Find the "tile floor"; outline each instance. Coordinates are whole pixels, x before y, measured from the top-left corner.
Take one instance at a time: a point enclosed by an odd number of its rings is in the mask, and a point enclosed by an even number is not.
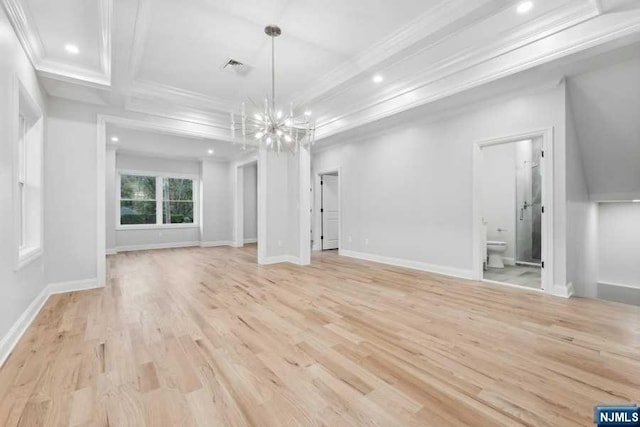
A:
[[[511,266],[505,265],[505,268],[501,269],[489,267],[484,273],[484,279],[528,287],[538,289],[541,287],[541,268],[539,267],[524,265],[519,265]]]

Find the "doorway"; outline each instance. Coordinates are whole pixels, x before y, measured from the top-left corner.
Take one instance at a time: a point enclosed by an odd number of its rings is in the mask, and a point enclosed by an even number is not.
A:
[[[321,198],[321,207],[320,211],[321,219],[321,250],[333,250],[339,248],[339,231],[340,219],[339,196],[339,177],[337,172],[321,175],[320,185],[321,191],[320,200]]]
[[[257,243],[257,162],[253,162],[242,167],[243,175],[243,204],[242,202],[243,232],[242,241],[244,245]]]
[[[552,206],[552,143],[550,130],[525,135],[486,141],[476,144],[474,154],[474,242],[475,248],[474,253],[476,277],[480,280],[526,288],[532,290],[551,290],[553,277],[552,270],[553,261],[552,250],[553,233],[551,216]]]

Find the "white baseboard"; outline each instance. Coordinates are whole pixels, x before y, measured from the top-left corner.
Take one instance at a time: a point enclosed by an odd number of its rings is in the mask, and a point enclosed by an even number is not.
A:
[[[117,248],[109,248],[105,250],[105,254],[108,255],[116,255],[118,252]]]
[[[248,238],[244,239],[244,244],[258,243],[257,242],[257,238]]]
[[[569,298],[574,294],[574,290],[573,283],[570,282],[565,285],[561,285],[556,284],[553,288],[551,293],[556,296],[565,298]]]
[[[0,366],[2,366],[13,350],[16,345],[47,301],[49,294],[46,286],[35,298],[23,313],[0,341]]]
[[[69,292],[92,289],[100,287],[96,278],[92,279],[48,284],[34,299],[23,313],[0,341],[0,367],[2,366],[28,328],[39,313],[51,295]]]
[[[603,281],[598,281],[597,286],[597,298],[628,304],[639,305],[640,307],[640,286]]]
[[[466,279],[473,279],[474,274],[472,270],[467,270],[450,267],[429,264],[417,261],[388,257],[380,255],[359,252],[347,250],[340,250],[339,255],[354,258],[396,266],[454,277]]]
[[[515,259],[513,258],[507,257],[503,257],[503,262],[505,265],[514,266],[516,265]]]
[[[47,285],[48,293],[50,295],[78,291],[94,289],[104,287],[99,285],[97,279],[90,279],[86,280],[81,280],[64,282],[54,283]]]
[[[234,246],[234,242],[230,241],[212,241],[210,242],[201,242],[200,241],[199,246],[204,247],[210,247],[229,246]]]
[[[278,256],[267,257],[259,260],[259,264],[264,265],[269,265],[281,263],[290,263],[300,265],[306,265],[301,262],[300,258],[290,255],[282,255]]]
[[[166,249],[179,248],[201,246],[201,242],[197,241],[191,242],[182,242],[170,243],[150,244],[123,246],[116,247],[117,253],[121,252],[138,251],[147,250]]]

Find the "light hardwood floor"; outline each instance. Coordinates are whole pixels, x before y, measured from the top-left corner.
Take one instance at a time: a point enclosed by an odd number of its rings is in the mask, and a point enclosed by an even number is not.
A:
[[[333,253],[314,255],[312,268],[290,265],[256,266],[255,247],[243,248],[193,248],[129,253],[108,257],[109,285],[103,289],[53,296],[0,371],[0,425],[58,425],[165,426],[281,425],[488,426],[508,425],[555,426],[591,426],[594,403],[640,401],[640,308],[584,299],[567,300],[509,288],[454,279],[340,257]]]

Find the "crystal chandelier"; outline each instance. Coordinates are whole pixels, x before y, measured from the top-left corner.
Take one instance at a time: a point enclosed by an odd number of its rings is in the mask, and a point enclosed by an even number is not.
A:
[[[290,104],[288,115],[276,108],[275,95],[275,38],[282,34],[279,27],[270,25],[265,28],[265,33],[271,37],[272,63],[272,88],[271,99],[265,98],[263,111],[247,115],[244,102],[241,106],[241,120],[238,124],[235,119],[235,115],[231,112],[231,133],[234,143],[241,144],[244,149],[248,146],[257,147],[263,147],[269,150],[279,152],[286,150],[293,153],[297,152],[300,147],[309,148],[315,141],[315,124],[310,121],[308,112],[297,116],[294,113],[293,104]],[[260,107],[254,104],[256,109]]]

